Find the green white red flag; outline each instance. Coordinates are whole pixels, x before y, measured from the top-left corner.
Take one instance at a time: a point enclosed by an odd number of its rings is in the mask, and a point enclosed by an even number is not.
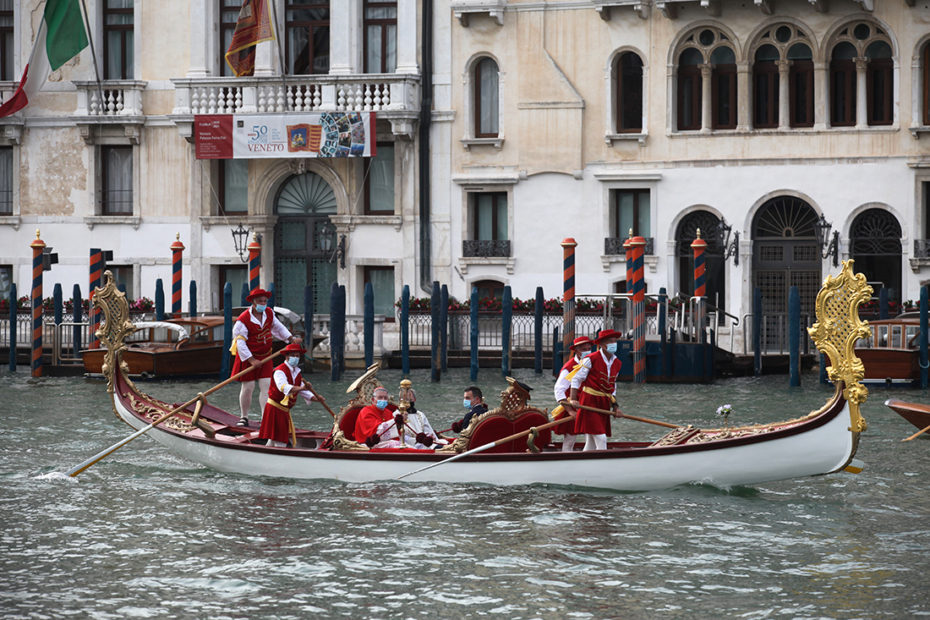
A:
[[[237,19],[237,23],[230,44],[225,56],[226,61],[236,77],[253,75],[254,71],[256,47],[258,43],[274,39],[274,32],[272,28],[270,16],[270,8],[268,0],[244,0]]]
[[[47,0],[37,37],[19,85],[14,94],[0,106],[0,117],[9,116],[26,106],[35,96],[47,80],[49,74],[80,53],[88,44],[88,39],[80,9],[79,0]]]

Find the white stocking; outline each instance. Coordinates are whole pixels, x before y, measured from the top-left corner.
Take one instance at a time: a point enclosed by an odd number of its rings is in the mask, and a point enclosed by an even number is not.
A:
[[[246,418],[248,417],[249,410],[256,381],[245,381],[241,383],[239,399],[241,417]]]
[[[605,450],[607,446],[606,434],[587,434],[584,449],[584,451],[595,450]]]
[[[264,404],[267,399],[271,380],[271,377],[259,378],[258,383],[260,392],[259,405],[259,418],[263,418]]]
[[[570,434],[563,436],[562,452],[572,452],[577,436],[573,434]]]

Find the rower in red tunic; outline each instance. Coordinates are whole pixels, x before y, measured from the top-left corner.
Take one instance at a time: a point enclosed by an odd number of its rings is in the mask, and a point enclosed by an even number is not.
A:
[[[567,409],[577,410],[574,433],[587,435],[584,450],[604,450],[607,446],[607,437],[611,435],[610,415],[583,409],[585,405],[604,410],[611,410],[614,417],[619,417],[620,411],[616,401],[616,381],[622,363],[616,356],[617,342],[621,334],[613,329],[599,331],[595,342],[599,348],[585,357],[574,372],[571,380],[570,405]]]
[[[571,385],[569,374],[594,347],[594,342],[586,336],[580,336],[574,340],[570,347],[574,354],[563,366],[554,387],[554,396],[559,405],[552,412],[552,419],[556,420],[568,415],[561,403],[567,399]],[[574,429],[575,421],[571,420],[552,428],[552,433],[563,435],[562,451],[571,452],[576,441],[576,437]]]
[[[254,370],[237,379],[241,384],[239,401],[241,417],[237,426],[249,426],[248,415],[255,385],[257,381],[261,395],[267,393],[274,365],[270,359],[262,365],[258,362],[272,353],[272,338],[292,343],[301,344],[301,339],[292,335],[288,329],[276,318],[273,310],[266,305],[271,293],[261,288],[252,289],[246,299],[252,306],[239,315],[233,328],[233,343],[230,350],[235,357],[231,375],[234,375],[251,365]]]
[[[300,361],[305,351],[300,344],[293,343],[284,347],[285,362],[274,368],[259,432],[258,438],[267,440],[266,446],[285,447],[290,439],[294,448],[296,443],[290,411],[296,402],[298,396],[303,397],[308,404],[317,399],[311,390],[311,385],[303,380],[299,366]]]

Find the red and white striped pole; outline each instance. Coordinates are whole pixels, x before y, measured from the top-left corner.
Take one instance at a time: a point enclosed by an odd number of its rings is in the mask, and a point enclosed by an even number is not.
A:
[[[40,237],[40,232],[37,228],[35,240],[30,245],[33,251],[33,277],[31,298],[32,304],[32,322],[33,330],[31,360],[31,376],[36,377],[41,377],[43,373],[42,364],[42,358],[43,300],[43,252],[46,246],[45,242]]]
[[[261,243],[258,239],[257,233],[253,233],[252,239],[247,246],[249,257],[249,291],[254,290],[260,286],[261,247]]]
[[[575,240],[569,237],[560,242],[563,249],[563,352],[569,352],[575,336],[575,248],[577,244]]]
[[[701,232],[699,228],[696,231],[696,237],[690,246],[693,252],[694,266],[694,291],[693,296],[699,298],[692,318],[696,329],[700,335],[700,342],[704,341],[703,319],[704,315],[704,302],[706,295],[706,276],[705,251],[707,246],[707,242],[701,238]]]
[[[100,327],[101,317],[101,310],[92,304],[96,289],[102,285],[103,259],[103,251],[99,248],[91,248],[90,252],[89,295],[88,293],[89,309],[89,319],[91,330],[90,339],[90,348],[100,348],[100,342],[96,335]]]
[[[646,379],[645,364],[646,360],[645,351],[645,296],[644,273],[644,250],[646,243],[645,239],[639,235],[631,239],[629,243],[632,255],[633,307],[633,339],[634,383],[645,383]]]
[[[177,318],[181,316],[182,300],[182,255],[185,247],[179,238],[179,233],[177,233],[175,242],[171,244],[170,248],[172,252],[172,315]]]

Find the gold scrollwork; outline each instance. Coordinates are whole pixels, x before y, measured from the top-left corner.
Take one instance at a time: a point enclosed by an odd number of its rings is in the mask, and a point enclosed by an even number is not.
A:
[[[818,349],[829,358],[830,364],[826,370],[831,382],[842,382],[844,396],[849,404],[851,422],[849,430],[856,434],[866,430],[867,424],[860,411],[860,406],[867,399],[868,391],[860,382],[864,376],[864,365],[855,353],[855,342],[872,334],[867,321],[860,320],[858,312],[859,305],[871,298],[873,289],[868,285],[864,274],[853,272],[853,260],[845,260],[839,276],[828,275],[816,299],[816,310],[817,322],[807,330]]]
[[[95,335],[107,350],[102,367],[102,373],[107,377],[107,389],[110,394],[114,393],[116,371],[127,371],[126,365],[120,362],[120,356],[125,347],[125,337],[137,330],[129,319],[128,303],[124,293],[117,288],[111,272],[107,270],[103,275],[104,285],[95,289],[93,299],[94,306],[103,312],[103,320]]]

